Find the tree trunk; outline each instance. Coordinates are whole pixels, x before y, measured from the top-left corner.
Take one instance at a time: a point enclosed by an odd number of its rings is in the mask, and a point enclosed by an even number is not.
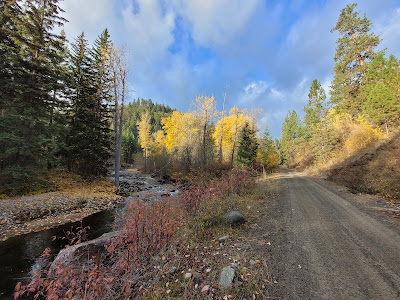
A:
[[[364,62],[362,58],[361,53],[357,53],[357,56],[361,67],[365,66],[364,65]],[[356,41],[356,37],[354,29],[352,29],[351,32],[352,34],[352,38],[355,43]],[[366,67],[362,69],[364,77],[367,73]]]
[[[235,147],[236,143],[236,139],[238,127],[238,115],[237,117],[235,127],[234,137],[233,142],[231,156],[231,166],[233,166],[234,159]]]
[[[118,135],[119,137],[118,130],[118,121],[119,117],[118,110],[118,98],[117,87],[116,78],[115,78],[117,75],[115,71],[114,72],[114,102],[114,106],[115,111],[114,118],[114,171],[115,175],[114,184],[117,188],[119,185],[119,172],[120,160],[120,156],[118,153]]]
[[[221,115],[221,132],[219,142],[219,153],[218,162],[221,164],[223,160],[222,142],[223,138],[223,130],[224,114],[225,102],[227,93],[227,89],[226,89],[224,97],[223,107]]]
[[[207,123],[205,122],[203,129],[203,166],[207,165],[206,164],[206,135],[207,127]]]
[[[124,102],[122,97],[121,105],[120,116],[119,125],[118,136],[118,140],[116,152],[115,169],[115,186],[119,187],[119,177],[121,161],[121,155],[122,139],[123,119]]]

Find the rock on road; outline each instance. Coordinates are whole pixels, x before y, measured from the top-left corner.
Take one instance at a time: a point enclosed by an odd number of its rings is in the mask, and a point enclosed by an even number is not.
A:
[[[280,186],[281,191],[278,197],[272,201],[269,228],[272,245],[270,251],[270,271],[275,281],[271,294],[279,299],[400,299],[400,223],[386,216],[373,211],[367,201],[362,202],[355,200],[358,196],[342,191],[333,185],[312,180],[297,173],[291,172],[278,175],[276,179]]]

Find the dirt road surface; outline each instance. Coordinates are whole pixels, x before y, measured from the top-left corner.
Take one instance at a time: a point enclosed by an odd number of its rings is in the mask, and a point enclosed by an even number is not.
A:
[[[372,209],[377,203],[365,196],[353,195],[334,185],[326,182],[313,180],[293,172],[287,172],[276,176],[275,180],[280,184],[280,194],[271,203],[268,225],[269,234],[268,238],[271,242],[271,247],[265,254],[270,257],[269,266],[271,274],[275,281],[270,296],[274,299],[400,299],[400,222]]]

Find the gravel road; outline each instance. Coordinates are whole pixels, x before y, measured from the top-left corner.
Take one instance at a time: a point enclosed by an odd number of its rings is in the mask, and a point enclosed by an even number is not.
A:
[[[275,281],[271,295],[281,299],[400,299],[400,223],[381,213],[372,210],[372,206],[377,204],[367,200],[357,201],[357,196],[348,193],[331,184],[316,181],[295,173],[287,172],[276,177],[282,190],[271,204],[271,211],[268,228],[270,232],[269,238],[273,247],[269,250],[270,258],[270,271]]]

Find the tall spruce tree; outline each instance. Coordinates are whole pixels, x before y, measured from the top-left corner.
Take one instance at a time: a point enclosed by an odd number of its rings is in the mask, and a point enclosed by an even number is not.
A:
[[[17,2],[9,0],[1,0],[0,3],[0,159],[1,163],[0,168],[0,186],[4,187],[0,193],[7,192],[8,186],[11,186],[16,176],[15,172],[18,171],[23,174],[26,173],[17,163],[19,150],[22,146],[23,141],[21,137],[23,128],[18,126],[20,117],[19,113],[22,109],[23,103],[16,101],[23,88],[23,81],[21,77],[15,75],[23,73],[22,61],[19,56],[20,48],[16,41],[22,38],[18,29],[19,24],[23,13],[21,8]]]
[[[377,55],[374,51],[380,41],[379,37],[370,32],[372,25],[371,21],[367,19],[365,15],[362,19],[357,12],[353,10],[358,6],[354,3],[346,6],[341,12],[337,24],[330,32],[338,31],[340,35],[337,41],[336,53],[334,57],[336,64],[334,68],[334,78],[331,88],[331,104],[338,104],[338,110],[348,112],[356,116],[360,111],[363,100],[359,95],[360,88],[367,73],[367,64]]]
[[[71,108],[70,107],[69,136],[65,153],[69,169],[77,172],[86,177],[94,177],[105,175],[107,171],[107,162],[111,155],[112,143],[112,139],[110,131],[110,95],[108,73],[105,69],[106,62],[102,61],[107,58],[102,53],[106,52],[106,45],[109,45],[107,33],[104,40],[104,32],[96,42],[94,49],[90,50],[83,32],[72,45],[72,50],[70,66],[72,81],[70,92]]]
[[[95,91],[94,98],[94,121],[93,125],[94,135],[92,154],[92,162],[97,165],[93,170],[93,176],[105,175],[107,171],[108,162],[111,156],[113,147],[113,140],[111,130],[111,124],[113,116],[112,97],[113,86],[111,60],[111,43],[109,34],[106,28],[95,41],[93,47],[90,52],[92,59],[92,69],[94,76],[94,87]]]
[[[64,39],[53,32],[56,26],[62,26],[66,20],[58,16],[61,11],[57,0],[40,1],[26,0],[22,10],[16,1],[1,1],[1,24],[2,28],[1,39],[2,65],[6,81],[8,85],[2,92],[2,138],[6,139],[4,146],[5,155],[3,159],[1,181],[5,184],[11,183],[16,187],[20,185],[22,190],[29,184],[34,185],[36,176],[49,162],[49,158],[53,156],[54,152],[52,145],[52,127],[49,121],[50,112],[56,97],[52,92],[58,79],[55,75],[55,66],[63,60],[58,50],[63,49]]]

